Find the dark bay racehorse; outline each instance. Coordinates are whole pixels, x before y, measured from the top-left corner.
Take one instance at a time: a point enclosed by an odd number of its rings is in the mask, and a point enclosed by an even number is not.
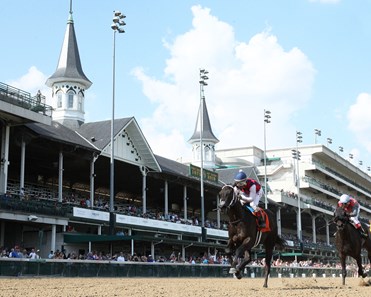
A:
[[[368,275],[363,269],[362,265],[361,252],[362,248],[366,249],[368,253],[368,258],[371,263],[371,244],[370,233],[368,230],[368,238],[365,239],[361,237],[360,233],[355,228],[350,221],[349,216],[340,206],[335,210],[334,217],[334,223],[336,224],[337,230],[335,236],[335,243],[337,250],[339,254],[342,271],[342,284],[345,285],[345,279],[347,274],[346,269],[346,257],[349,256],[355,259],[357,263],[358,267],[358,275],[364,278]]]
[[[278,236],[277,231],[277,226],[274,213],[269,210],[265,210],[269,218],[269,223],[271,231],[262,233],[258,232],[256,218],[251,212],[241,205],[239,198],[232,185],[225,185],[219,193],[219,209],[225,209],[230,220],[228,228],[229,239],[226,250],[228,256],[231,264],[231,268],[229,272],[239,279],[241,279],[244,268],[252,259],[251,256],[251,249],[261,243],[265,246],[265,276],[264,287],[267,287],[268,279],[270,272],[272,255],[274,247],[277,246],[282,249],[285,243],[283,239]]]

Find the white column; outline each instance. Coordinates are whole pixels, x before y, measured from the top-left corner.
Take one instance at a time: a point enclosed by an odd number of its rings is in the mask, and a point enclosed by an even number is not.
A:
[[[135,251],[134,242],[133,238],[132,240],[131,238],[131,255],[133,256]],[[132,229],[129,229],[128,232],[128,236],[131,236],[132,234]]]
[[[62,202],[63,200],[63,192],[62,194],[63,188],[63,153],[61,150],[59,153],[59,163],[58,180],[58,202]]]
[[[95,159],[93,156],[93,158],[90,162],[90,202],[91,208],[94,208],[95,194],[94,188],[95,176],[95,172],[94,165]]]
[[[54,253],[56,250],[56,225],[54,224],[52,225],[51,236],[51,248],[50,251],[51,249]]]
[[[317,216],[313,215],[312,216],[312,231],[313,243],[316,243],[316,221],[315,221]]]
[[[0,181],[0,193],[5,193],[7,190],[7,180],[9,161],[8,163],[9,155],[9,140],[10,128],[9,126],[5,126],[2,130],[1,149],[1,160]]]
[[[167,180],[165,180],[164,185],[164,205],[165,217],[167,217],[168,213],[168,184]]]
[[[281,209],[280,206],[277,210],[276,214],[277,218],[276,221],[277,219],[277,229],[278,235],[280,235],[281,237],[282,233],[281,217]]]
[[[147,213],[146,212],[146,191],[147,193],[146,186],[147,188],[146,183],[146,171],[144,171],[146,170],[142,171],[142,202],[143,214]]]
[[[187,195],[187,186],[183,186],[183,195],[184,207],[183,205],[184,211],[184,219],[187,220],[187,207],[188,203],[187,198],[188,200]]]
[[[220,220],[221,216],[221,210],[219,208],[219,203],[218,194],[216,197],[217,213],[217,228],[219,229],[221,228],[221,224]]]
[[[21,156],[20,173],[20,186],[19,190],[21,193],[21,189],[24,188],[24,184],[25,168],[25,158],[26,144],[24,140],[22,138],[21,147]]]
[[[329,225],[329,221],[326,217],[325,222],[326,220],[326,241],[327,245],[330,245],[330,236]]]
[[[151,241],[151,254],[153,259],[155,259],[155,245],[153,241]],[[148,256],[147,254],[146,256]]]

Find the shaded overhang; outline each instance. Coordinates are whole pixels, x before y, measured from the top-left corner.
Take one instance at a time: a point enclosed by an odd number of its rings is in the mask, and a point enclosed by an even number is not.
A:
[[[79,234],[64,233],[64,243],[77,243],[100,242],[104,242],[109,243],[114,242],[135,240],[136,241],[154,242],[158,244],[160,243],[169,244],[173,244],[189,246],[208,247],[213,247],[223,249],[227,245],[213,242],[203,242],[187,240],[181,240],[169,238],[159,238],[152,236],[148,236],[134,235],[130,236],[122,235],[108,235],[86,234]]]

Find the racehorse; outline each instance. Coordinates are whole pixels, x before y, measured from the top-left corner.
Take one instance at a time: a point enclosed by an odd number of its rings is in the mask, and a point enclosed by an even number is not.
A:
[[[337,230],[335,236],[335,244],[339,254],[342,270],[342,284],[345,285],[345,279],[347,274],[346,267],[346,257],[349,256],[355,259],[357,263],[358,267],[358,276],[366,277],[367,273],[363,271],[361,256],[361,252],[362,248],[366,249],[368,254],[368,258],[371,263],[371,244],[370,233],[368,230],[368,238],[362,238],[359,232],[353,225],[350,220],[349,216],[342,207],[338,207],[334,213],[334,220],[333,220],[336,225]]]
[[[228,231],[229,239],[225,250],[231,264],[230,272],[238,279],[242,279],[242,273],[246,265],[252,260],[251,255],[251,249],[261,243],[265,246],[265,279],[263,287],[268,287],[268,277],[270,273],[272,255],[274,247],[277,246],[282,249],[283,249],[285,242],[277,233],[277,226],[274,213],[267,209],[265,211],[268,218],[271,231],[265,232],[263,233],[258,230],[257,226],[256,218],[251,212],[241,205],[240,200],[232,185],[224,185],[219,194],[219,209],[226,209],[226,211],[230,221],[228,227]]]

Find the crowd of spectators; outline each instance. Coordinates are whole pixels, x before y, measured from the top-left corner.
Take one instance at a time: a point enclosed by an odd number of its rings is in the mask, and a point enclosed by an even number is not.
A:
[[[230,265],[228,257],[215,250],[215,253],[205,253],[198,255],[192,255],[183,259],[180,253],[173,251],[168,257],[161,255],[154,257],[151,255],[133,254],[122,252],[123,251],[112,254],[95,251],[89,252],[86,255],[73,252],[66,254],[64,250],[57,250],[55,251],[51,251],[46,258],[48,259],[81,260],[113,261],[122,262],[161,263],[170,263],[189,264],[194,265],[199,264],[222,265]],[[340,269],[341,267],[340,262],[336,260],[324,262],[319,260],[315,261],[313,259],[297,260],[287,260],[287,258],[278,256],[273,258],[272,263],[272,267],[301,268],[331,268]],[[9,250],[3,247],[0,258],[17,258],[40,259],[40,251],[33,248],[29,250],[23,249],[19,246],[15,246]],[[252,261],[249,266],[263,267],[265,264],[265,258],[259,258]],[[347,264],[347,269],[357,273],[357,265],[353,260]],[[366,271],[371,269],[371,265],[369,262],[364,268]]]

